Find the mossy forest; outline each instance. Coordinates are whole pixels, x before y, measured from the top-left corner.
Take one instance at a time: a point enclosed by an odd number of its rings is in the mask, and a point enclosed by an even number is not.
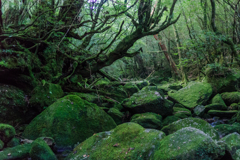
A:
[[[0,0],[0,160],[240,160],[240,0]]]

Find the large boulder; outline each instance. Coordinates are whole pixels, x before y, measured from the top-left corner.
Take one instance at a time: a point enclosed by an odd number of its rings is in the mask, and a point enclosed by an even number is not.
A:
[[[240,154],[236,152],[239,152],[240,146],[240,136],[239,134],[235,132],[235,133],[230,134],[221,139],[221,141],[223,141],[227,144],[228,148],[228,150],[232,156],[233,159],[235,160],[239,160],[240,158]]]
[[[0,84],[0,123],[16,124],[25,120],[22,119],[26,119],[25,114],[24,114],[28,109],[27,98],[24,92],[18,88],[14,86],[8,85]]]
[[[23,133],[23,137],[34,140],[39,137],[51,137],[55,140],[56,144],[56,148],[68,148],[79,142],[79,143],[96,133],[109,130],[116,127],[116,124],[112,118],[95,104],[89,102],[82,99],[75,95],[68,95],[58,100],[53,104],[46,109],[40,114],[31,121],[31,122],[26,128]]]
[[[137,87],[138,86],[132,83],[128,83],[123,86],[123,87],[126,92],[128,96],[129,97],[133,95],[135,93],[139,91],[139,88]]]
[[[146,90],[142,90],[137,93],[133,94],[130,98],[124,100],[122,104],[125,108],[136,114],[137,113],[153,112],[154,113],[159,114],[164,117],[165,117],[172,114],[173,110],[173,102],[163,98],[163,95],[156,91]]]
[[[205,104],[208,100],[212,94],[212,88],[210,84],[206,83],[194,82],[190,82],[187,86],[175,92],[169,91],[168,94],[170,98],[190,109],[191,109],[197,106],[198,105],[205,105]]]
[[[186,127],[191,127],[196,128],[202,131],[212,138],[215,139],[219,139],[219,136],[217,131],[209,124],[205,121],[201,119],[197,118],[186,118],[184,119],[183,119],[176,121],[172,123],[167,126],[163,127],[162,130],[166,135],[172,134],[172,133],[176,132],[176,131]]]
[[[154,152],[153,160],[206,160],[210,160],[217,159],[221,157],[225,154],[225,148],[217,144],[209,135],[198,129],[190,127],[186,127],[186,128],[181,129],[174,133],[165,137],[161,142],[160,140],[160,145],[156,151],[157,152]]]
[[[221,96],[223,100],[226,104],[227,105],[229,106],[230,105],[233,103],[239,103],[240,101],[240,92],[225,92],[221,94]]]
[[[155,113],[154,113],[146,112],[148,113],[136,114],[131,117],[131,122],[133,122],[137,123],[143,127],[146,128],[157,129],[161,129],[162,127],[162,116]]]
[[[73,151],[66,159],[71,160],[79,159],[84,158],[95,160],[99,159],[104,160],[109,160],[130,159],[134,160],[139,159],[146,160],[150,160],[156,148],[160,142],[165,136],[163,132],[153,129],[145,129],[141,126],[135,123],[129,122],[131,123],[125,123],[118,126],[114,129],[110,131],[106,132],[102,132],[94,135],[83,142],[76,147]]]
[[[45,83],[43,80],[43,84],[38,86],[34,88],[31,94],[31,98],[29,99],[30,105],[31,106],[38,110],[40,112],[44,110],[47,107],[53,103],[58,99],[62,97],[63,97],[64,94],[62,89],[60,85],[56,84],[49,83]]]

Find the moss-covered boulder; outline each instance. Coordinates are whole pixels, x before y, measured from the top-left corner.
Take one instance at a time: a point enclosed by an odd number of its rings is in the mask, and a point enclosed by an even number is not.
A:
[[[148,113],[136,114],[131,117],[131,122],[133,122],[137,123],[143,127],[145,128],[160,129],[162,128],[162,116],[155,113],[154,113],[146,112]]]
[[[191,117],[191,111],[185,108],[175,107],[173,107],[173,112],[174,116],[181,118],[181,119]]]
[[[162,125],[165,126],[166,126],[170,124],[181,119],[181,118],[174,116],[167,116],[163,121]]]
[[[227,110],[227,106],[225,104],[217,103],[213,103],[205,106],[205,110],[206,114],[209,110]]]
[[[143,88],[142,87],[142,91],[155,91],[159,92],[160,95],[164,98],[165,97],[164,94],[163,90],[160,89],[156,86],[147,86]]]
[[[227,135],[235,132],[240,133],[240,124],[238,123],[233,123],[232,125],[226,124],[221,124],[217,125],[214,127],[218,132],[221,138],[222,137],[223,137]]]
[[[175,107],[182,108],[186,108],[181,104],[179,103],[175,103],[174,106]]]
[[[171,90],[175,90],[176,91],[181,89],[182,88],[184,87],[180,84],[176,83],[167,83],[165,84],[157,85],[157,88],[163,90],[164,92],[165,93],[166,93]]]
[[[210,160],[217,159],[221,157],[225,154],[225,148],[221,146],[216,144],[216,143],[210,136],[206,134],[202,131],[198,129],[190,127],[186,127],[186,128],[181,129],[174,133],[165,137],[161,142],[160,140],[160,145],[156,151],[157,152],[154,152],[153,160]]]
[[[172,123],[167,126],[163,127],[162,130],[166,135],[172,134],[172,133],[176,132],[176,131],[186,127],[191,127],[196,128],[202,131],[208,135],[212,138],[214,139],[218,139],[219,137],[219,136],[216,130],[209,124],[205,121],[201,119],[197,118],[186,118],[184,119],[183,119],[176,121]]]
[[[34,160],[57,160],[57,158],[51,149],[47,144],[42,138],[37,138],[31,145],[30,153],[29,153],[31,158]]]
[[[239,84],[240,80],[240,73],[239,69],[236,68],[236,69],[219,66],[215,66],[213,67],[208,67],[206,70],[206,81],[211,84],[213,88],[215,93],[232,92],[237,90],[236,84]]]
[[[205,106],[201,105],[197,105],[194,109],[193,112],[195,113],[192,115],[196,116],[201,117],[204,115],[205,111]]]
[[[170,98],[190,109],[191,109],[197,106],[198,105],[205,105],[205,104],[208,100],[212,94],[212,88],[210,84],[206,83],[194,82],[190,82],[187,86],[175,92],[173,92],[169,91],[168,94]]]
[[[0,141],[0,150],[2,150],[4,146],[4,143],[1,139]]]
[[[152,156],[156,148],[159,144],[161,140],[165,137],[164,133],[160,131],[152,129],[145,129],[141,126],[135,123],[129,122],[131,123],[125,123],[118,126],[114,129],[110,131],[106,132],[102,132],[94,135],[86,140],[76,147],[70,155],[65,159],[72,160],[84,158],[91,160],[95,160],[99,159],[104,160],[113,160],[126,159],[137,160],[135,159],[142,160],[149,160]]]
[[[132,83],[128,83],[123,86],[123,87],[126,92],[128,96],[129,97],[133,95],[135,93],[139,91],[139,88],[137,87],[138,86]]]
[[[240,136],[239,134],[235,132],[235,133],[230,134],[221,139],[221,141],[224,141],[227,145],[229,150],[228,150],[232,156],[232,157],[234,160],[238,160],[240,159],[240,155],[238,152],[237,154],[237,150],[239,153],[240,145]]]
[[[221,94],[221,96],[223,100],[226,104],[227,105],[229,106],[230,105],[233,103],[239,103],[240,101],[240,92],[225,92]]]
[[[26,95],[23,91],[16,87],[15,86],[0,84],[0,122],[2,123],[15,124],[21,122],[26,118],[24,114],[28,109],[27,104]]]
[[[31,106],[35,108],[40,112],[47,107],[53,103],[58,99],[62,97],[63,97],[64,94],[62,89],[60,85],[56,84],[48,83],[43,83],[43,84],[38,86],[34,88],[31,94],[31,97],[29,101]]]
[[[31,144],[26,143],[28,144],[19,145],[15,147],[9,148],[7,148],[0,152],[0,159],[3,160],[17,160],[20,159],[18,160],[22,159],[21,160],[25,158],[29,157],[29,152],[31,148]]]
[[[240,104],[235,103],[231,104],[228,108],[228,110],[239,110],[240,108]]]
[[[122,104],[125,108],[136,114],[137,113],[141,113],[150,112],[159,114],[165,117],[172,114],[173,110],[173,102],[163,98],[163,97],[159,92],[155,91],[142,90],[137,93],[133,94],[130,98],[124,100]]]
[[[95,104],[86,101],[82,99],[75,95],[68,95],[58,100],[53,104],[46,109],[40,114],[32,120],[30,124],[26,127],[23,133],[23,137],[34,140],[39,137],[51,137],[55,140],[56,144],[56,148],[72,147],[74,144],[79,143],[96,133],[109,130],[116,127],[116,124],[112,118]]]
[[[226,105],[222,98],[220,94],[217,94],[212,98],[211,103],[214,104],[220,104],[226,106]]]
[[[124,114],[121,112],[116,108],[112,108],[110,109],[109,109],[108,113],[113,119],[116,123],[118,125],[122,123],[123,123]]]
[[[149,81],[136,81],[133,83],[137,85],[137,86],[140,90],[145,87],[150,85]]]
[[[219,110],[209,110],[208,113],[210,115],[213,117],[215,116],[223,118],[231,118],[233,116],[237,113],[239,112],[236,110],[225,111]]]
[[[7,144],[7,147],[13,147],[17,146],[21,144],[20,141],[20,139],[18,138],[14,138],[16,137],[12,138]]]
[[[71,95],[76,95],[80,97],[80,98],[85,100],[89,102],[97,104],[100,107],[105,107],[109,108],[113,107],[118,104],[117,102],[109,98],[106,98],[103,96],[95,94],[84,93],[76,92],[72,92],[68,94]]]
[[[0,124],[0,139],[5,143],[9,142],[15,135],[16,133],[15,128],[13,126],[6,124]]]

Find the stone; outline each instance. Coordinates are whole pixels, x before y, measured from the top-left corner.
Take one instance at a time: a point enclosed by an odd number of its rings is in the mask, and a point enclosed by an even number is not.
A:
[[[28,157],[29,156],[29,152],[31,148],[31,144],[21,144],[23,145],[19,145],[15,147],[9,148],[7,148],[0,152],[0,159],[3,160],[8,160],[23,159]]]
[[[205,110],[206,114],[209,110],[227,110],[227,107],[224,103],[224,105],[220,103],[213,103],[205,106]]]
[[[232,133],[222,138],[221,141],[224,141],[228,147],[228,150],[232,156],[233,159],[235,160],[239,160],[240,158],[240,154],[238,153],[240,148],[240,135],[238,133],[234,132],[235,133]]]
[[[28,109],[27,100],[28,102],[26,94],[20,89],[14,86],[10,85],[0,84],[0,122],[2,123],[6,123],[14,125],[20,122],[24,122],[26,118],[27,119],[24,113],[27,112]]]
[[[118,126],[114,129],[110,131],[98,133],[92,136],[77,146],[73,151],[66,159],[71,160],[79,159],[87,157],[87,159],[115,160],[124,159],[139,159],[150,160],[155,150],[161,141],[165,136],[163,132],[153,129],[145,129],[141,126],[136,123],[131,122],[125,123]]]
[[[209,124],[205,121],[201,119],[197,118],[187,118],[183,119],[176,121],[172,123],[167,126],[163,127],[161,131],[162,131],[167,135],[172,134],[177,131],[183,128],[188,127],[192,127],[198,129],[202,131],[213,139],[219,139],[219,136],[217,131]]]
[[[239,112],[236,110],[225,111],[217,110],[209,110],[208,113],[210,115],[213,117],[215,116],[223,118],[230,118],[236,114],[237,113]]]
[[[38,138],[31,144],[31,148],[29,153],[31,158],[31,159],[36,160],[57,160],[57,157],[56,156],[51,149],[47,144],[42,138]]]
[[[4,143],[8,143],[16,134],[15,128],[13,126],[6,124],[0,124],[0,138]]]
[[[12,138],[7,144],[7,147],[13,147],[17,146],[21,144],[20,141],[20,139],[18,138],[14,138],[16,137]]]
[[[191,115],[191,111],[185,108],[175,107],[173,107],[173,115],[182,119],[185,118],[191,117],[192,113]]]
[[[213,104],[217,103],[215,104],[220,104],[226,106],[226,105],[222,98],[220,94],[217,94],[212,98],[211,103]]]
[[[110,109],[109,109],[108,113],[113,119],[116,123],[118,125],[122,123],[123,123],[124,114],[121,112],[116,108],[112,108]]]
[[[168,116],[163,120],[163,124],[162,122],[163,126],[166,126],[172,123],[181,119],[181,118],[174,116]]]
[[[207,83],[193,82],[189,82],[187,86],[175,92],[173,92],[169,91],[168,94],[170,98],[179,103],[183,105],[187,108],[192,109],[196,107],[198,105],[205,105],[205,104],[208,100],[212,94],[212,89],[211,85]]]
[[[240,101],[240,92],[225,92],[221,94],[221,96],[223,100],[226,104],[227,105],[229,106],[230,105],[233,103],[239,103]]]
[[[197,116],[202,117],[204,115],[205,111],[205,106],[201,105],[197,105],[194,109],[193,112],[194,110],[194,116]]]
[[[220,136],[220,138],[225,137],[227,135],[235,132],[240,133],[240,124],[238,123],[233,123],[232,125],[226,124],[221,124],[217,125],[214,127],[218,132]]]
[[[62,89],[60,85],[56,84],[49,83],[45,83],[45,84],[40,85],[34,88],[31,94],[31,98],[29,100],[29,105],[33,107],[38,110],[39,113],[52,104],[58,99],[62,97],[63,97],[64,94]]]
[[[240,104],[235,103],[231,104],[228,108],[228,110],[239,110],[240,108]]]
[[[89,137],[98,132],[107,131],[116,127],[116,124],[112,118],[95,104],[88,102],[75,95],[68,95],[58,100],[33,119],[30,123],[25,129],[22,136],[25,138],[33,140],[39,137],[52,137],[56,143],[55,147],[57,151],[60,147],[62,149],[66,148],[70,148],[74,146],[74,144],[80,143]]]
[[[222,157],[225,153],[225,148],[222,147],[217,144],[216,143],[208,134],[206,134],[201,130],[191,127],[185,127],[166,137],[161,141],[160,140],[160,145],[156,151],[154,153],[153,160],[201,160],[199,159],[206,160],[217,159]]]
[[[162,127],[162,116],[155,113],[154,113],[146,112],[148,113],[136,114],[131,117],[131,122],[137,123],[138,124],[145,128],[157,129],[161,129]]]
[[[126,92],[128,96],[129,97],[133,95],[133,94],[139,91],[139,89],[135,84],[131,83],[128,83],[123,86],[123,87]]]
[[[165,117],[172,114],[173,110],[173,102],[163,98],[163,97],[159,92],[155,91],[152,91],[142,90],[137,93],[133,94],[130,98],[126,99],[122,102],[122,105],[128,110],[135,114],[140,113],[150,112],[154,113],[159,114],[164,117]]]

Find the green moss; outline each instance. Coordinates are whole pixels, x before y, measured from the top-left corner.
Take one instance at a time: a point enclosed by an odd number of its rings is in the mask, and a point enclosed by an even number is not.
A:
[[[134,82],[140,90],[145,87],[150,85],[149,81],[136,81]]]
[[[194,109],[193,112],[195,113],[193,114],[194,116],[203,117],[203,116],[205,112],[205,106],[201,105],[197,105]]]
[[[13,137],[15,138],[13,138],[7,143],[7,147],[14,147],[20,145],[20,139]]]
[[[165,99],[161,96],[159,92],[155,91],[152,91],[142,90],[139,92],[134,94],[129,98],[124,100],[122,104],[125,107],[130,110],[134,113],[140,113],[151,112],[159,114],[164,117],[172,114],[173,110],[173,102],[170,101]]]
[[[173,92],[173,93],[169,91],[168,94],[172,99],[190,109],[191,109],[197,106],[198,105],[204,105],[208,100],[212,93],[212,88],[210,84],[206,83],[194,82],[190,82],[186,87],[181,89],[176,92]]]
[[[112,108],[110,109],[109,109],[108,113],[113,119],[116,123],[118,125],[122,123],[123,122],[124,114],[117,109],[116,108]]]
[[[235,103],[231,104],[228,108],[228,110],[239,110],[240,106],[240,104]]]
[[[164,133],[160,131],[152,129],[145,129],[139,125],[135,123],[129,122],[131,123],[125,123],[118,126],[114,129],[108,132],[104,132],[94,135],[76,147],[70,155],[65,159],[72,160],[79,159],[83,157],[88,157],[89,160],[95,160],[99,159],[104,160],[117,160],[121,159],[134,160],[149,160],[156,148],[159,144],[160,140],[165,137]]]
[[[124,89],[128,95],[128,97],[129,97],[135,93],[139,91],[139,89],[135,84],[131,83],[126,83],[128,84],[125,84],[123,88],[124,88]]]
[[[225,111],[217,110],[209,110],[208,113],[209,115],[214,116],[225,118],[230,118],[239,112],[236,110]]]
[[[0,139],[5,143],[9,142],[15,135],[16,133],[14,127],[10,125],[6,124],[0,124]]]
[[[46,84],[35,87],[32,93],[30,100],[29,99],[30,105],[31,105],[36,108],[40,111],[41,111],[53,103],[59,98],[60,98],[64,95],[63,90],[62,90],[60,85],[57,84],[47,83]]]
[[[227,110],[227,106],[225,104],[217,103],[211,103],[213,104],[206,105],[205,108],[205,112],[208,112],[210,110]]]
[[[28,110],[26,101],[25,100],[25,93],[21,90],[16,87],[10,85],[6,85],[0,84],[0,121],[3,123],[15,124],[21,122],[25,117],[24,118],[24,113]]]
[[[68,95],[58,100],[53,104],[32,120],[32,121],[26,128],[23,133],[23,137],[30,139],[35,139],[39,137],[52,137],[55,141],[57,147],[67,147],[72,146],[78,142],[81,142],[95,133],[103,131],[107,131],[117,126],[113,119],[102,110],[96,104],[90,103],[82,99],[75,95]]]
[[[140,125],[145,128],[160,129],[162,128],[162,116],[155,113],[154,113],[146,112],[148,113],[136,114],[131,117],[131,122],[134,122]]]
[[[223,141],[227,144],[228,148],[228,150],[231,154],[234,160],[235,158],[235,160],[239,159],[239,154],[237,152],[240,148],[240,136],[239,134],[235,132],[235,133],[230,134],[221,139]]]
[[[153,160],[183,160],[181,159],[188,160],[210,160],[219,158],[225,154],[225,148],[220,146],[216,144],[214,140],[202,131],[198,129],[190,127],[186,127],[186,128],[181,129],[170,135],[169,135],[163,139],[160,143],[160,145],[157,150],[154,154]]]
[[[226,104],[227,105],[229,106],[230,105],[233,103],[239,103],[240,101],[240,92],[225,92],[221,94],[221,96],[223,100]]]
[[[166,126],[172,123],[181,119],[181,118],[174,116],[167,116],[163,121],[163,126]]]
[[[233,123],[232,125],[226,124],[221,124],[217,125],[214,127],[218,132],[221,137],[223,137],[231,133],[238,132],[236,133],[240,133],[240,124],[238,123]]]
[[[211,101],[212,104],[220,104],[226,106],[226,105],[222,98],[220,94],[218,94],[214,96]]]
[[[176,132],[176,131],[186,127],[192,127],[198,129],[202,131],[208,135],[212,138],[215,139],[219,139],[219,136],[216,130],[209,124],[205,121],[201,119],[195,118],[185,118],[172,123],[167,126],[163,127],[162,130],[166,135],[172,134],[172,133]]]
[[[57,160],[56,156],[55,155],[52,151],[51,149],[47,144],[42,138],[39,138],[37,139],[33,142],[31,146],[30,153],[29,153],[31,158],[35,160]]]
[[[7,148],[0,152],[0,159],[5,160],[21,159],[23,159],[29,156],[29,152],[31,148],[31,144],[22,144],[24,145],[19,145],[15,147],[11,148]],[[10,152],[10,156],[9,154]]]
[[[191,117],[191,111],[185,108],[173,107],[173,112],[174,116],[178,117],[182,119],[183,118]]]
[[[182,108],[186,108],[181,104],[179,103],[175,103],[174,106],[175,107]]]

